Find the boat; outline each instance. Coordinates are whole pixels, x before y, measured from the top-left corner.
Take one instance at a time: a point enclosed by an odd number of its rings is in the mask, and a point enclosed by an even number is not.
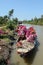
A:
[[[17,47],[17,52],[20,56],[24,56],[28,53],[34,49],[36,44],[34,40],[34,43],[30,42],[28,42],[25,40],[20,41],[22,42],[22,46],[20,47],[21,46]]]
[[[32,27],[28,28],[28,29],[24,26],[20,26],[18,30],[18,35],[19,39],[16,45],[17,47],[17,53],[21,55],[25,55],[34,49],[36,44],[37,35],[35,29]]]

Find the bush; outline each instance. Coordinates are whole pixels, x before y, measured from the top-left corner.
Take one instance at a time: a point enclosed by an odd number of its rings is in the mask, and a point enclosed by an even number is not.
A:
[[[0,39],[7,38],[8,38],[8,35],[0,35]]]
[[[11,30],[14,30],[14,23],[11,21],[9,21],[7,27],[8,28]]]
[[[14,26],[11,24],[6,27],[10,29],[10,30],[14,30]]]

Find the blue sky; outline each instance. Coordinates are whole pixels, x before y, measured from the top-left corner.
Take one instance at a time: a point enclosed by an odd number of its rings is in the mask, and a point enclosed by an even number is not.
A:
[[[14,12],[13,17],[16,17],[20,20],[28,20],[34,18],[35,16],[39,18],[43,13],[43,0],[0,0],[0,16],[3,16],[9,13],[7,12],[12,9],[14,9]]]

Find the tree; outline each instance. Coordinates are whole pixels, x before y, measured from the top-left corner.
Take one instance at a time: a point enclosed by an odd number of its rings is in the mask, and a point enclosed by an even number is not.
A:
[[[12,15],[13,15],[14,9],[13,9],[9,11],[9,20]]]
[[[8,20],[8,16],[6,15],[2,18],[4,18],[4,23],[6,24]]]
[[[43,18],[43,15],[41,15],[41,18]]]
[[[1,25],[5,22],[2,20],[4,20],[2,16],[0,16],[0,25]]]
[[[36,16],[34,19],[34,24],[36,25],[38,22],[38,20]]]
[[[18,18],[13,18],[14,23],[17,24],[18,24]]]
[[[14,30],[14,22],[12,20],[9,20],[8,24],[7,22],[7,28],[11,29],[9,30]]]

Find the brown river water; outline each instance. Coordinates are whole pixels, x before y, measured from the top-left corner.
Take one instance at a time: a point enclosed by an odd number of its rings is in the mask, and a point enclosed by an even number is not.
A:
[[[26,56],[25,58],[20,57],[19,54],[17,54],[16,50],[13,50],[12,54],[11,55],[11,61],[12,65],[43,65],[43,26],[33,25],[25,25],[28,27],[33,26],[35,28],[37,35],[38,40],[37,38],[38,45],[37,48],[35,48],[33,52],[32,52],[30,56]],[[13,47],[14,48],[15,48],[15,43]]]

